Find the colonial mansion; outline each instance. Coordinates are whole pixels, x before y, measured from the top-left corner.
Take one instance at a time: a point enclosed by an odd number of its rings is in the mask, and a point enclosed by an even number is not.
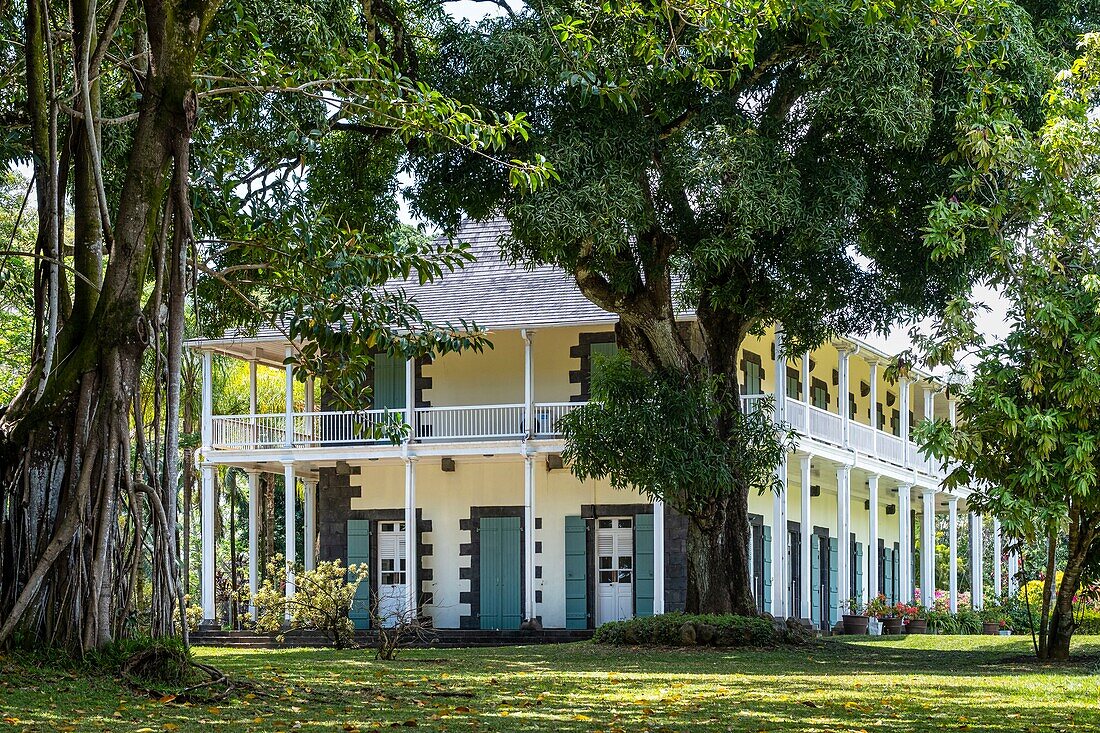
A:
[[[498,246],[504,223],[466,223],[457,238],[470,244],[477,261],[433,284],[403,284],[429,321],[472,321],[489,331],[493,349],[405,361],[380,354],[373,364],[373,403],[352,411],[325,411],[311,382],[306,384],[304,408],[295,404],[293,367],[284,364],[293,346],[279,333],[195,340],[188,345],[204,355],[201,464],[202,486],[202,606],[205,619],[215,619],[215,471],[222,466],[240,467],[250,476],[249,579],[257,579],[259,474],[280,474],[298,490],[285,492],[286,527],[293,527],[302,500],[305,542],[300,557],[290,530],[284,555],[307,568],[329,559],[370,565],[353,617],[359,626],[413,614],[442,629],[517,629],[529,618],[549,629],[591,629],[607,621],[683,609],[687,596],[686,518],[641,493],[614,489],[604,481],[578,480],[563,461],[559,418],[588,401],[594,357],[615,352],[615,317],[586,300],[568,274],[548,266],[526,269],[501,260]],[[990,578],[997,591],[1015,575],[1011,555],[1006,572],[982,568],[982,517],[968,507],[967,492],[942,488],[943,466],[924,457],[911,439],[911,426],[926,416],[954,420],[953,397],[931,375],[918,372],[893,383],[884,377],[888,356],[855,338],[838,338],[816,350],[782,360],[781,332],[746,339],[739,363],[746,410],[770,396],[777,418],[797,431],[797,446],[780,467],[782,492],[750,497],[751,573],[758,609],[780,618],[793,616],[830,631],[852,598],[913,599],[917,587],[945,589],[954,611],[958,595],[957,545],[960,531],[970,533],[973,596],[980,603],[983,578]],[[251,365],[251,407],[247,414],[214,414],[211,381],[213,355],[231,356]],[[286,406],[283,412],[262,414],[256,408],[256,374],[259,368],[285,371]],[[951,562],[938,578],[934,554],[936,515],[946,515]],[[376,439],[368,428],[396,413],[409,426],[406,441]]]

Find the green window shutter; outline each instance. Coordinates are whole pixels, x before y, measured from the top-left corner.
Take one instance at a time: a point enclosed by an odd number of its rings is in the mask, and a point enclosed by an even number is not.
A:
[[[590,357],[589,366],[590,374],[596,373],[597,365],[597,357],[609,358],[617,354],[618,348],[616,342],[598,342],[590,344]]]
[[[652,616],[654,607],[654,531],[652,514],[640,514],[635,516],[635,534],[634,541],[635,563],[635,616]]]
[[[587,578],[587,535],[585,518],[578,516],[565,516],[565,580],[566,602],[566,629],[588,629]]]
[[[829,538],[829,556],[830,560],[829,575],[829,615],[830,627],[835,626],[838,620],[838,538]]]
[[[370,520],[347,520],[347,548],[346,565],[369,564],[370,556]],[[364,629],[369,628],[370,620],[370,576],[358,585],[349,616],[357,629]]]
[[[821,549],[819,536],[815,533],[811,535],[811,580],[810,584],[811,606],[811,619],[819,623],[822,619],[820,586],[821,576],[820,557]]]
[[[397,410],[405,408],[405,377],[407,362],[399,356],[395,356],[385,353],[381,353],[374,356],[374,409],[382,409]]]
[[[882,591],[888,601],[891,605],[895,603],[893,553],[891,549],[883,549],[883,571],[884,579]]]
[[[480,626],[484,629],[514,629],[519,627],[522,621],[521,585],[520,526],[520,517],[485,517],[480,520],[479,540],[480,544]]]
[[[763,573],[763,606],[765,612],[770,613],[772,606],[772,534],[770,525],[765,525],[762,527],[763,547],[762,553]]]
[[[863,566],[863,544],[859,542],[855,542],[855,577],[854,596],[862,603],[864,599],[863,584],[864,571]]]

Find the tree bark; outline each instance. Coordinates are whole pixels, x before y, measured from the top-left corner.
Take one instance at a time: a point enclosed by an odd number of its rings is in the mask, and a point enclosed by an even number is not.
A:
[[[1076,620],[1074,616],[1074,600],[1081,583],[1091,546],[1096,536],[1096,529],[1092,518],[1081,514],[1076,505],[1071,504],[1069,528],[1067,564],[1057,591],[1049,624],[1045,654],[1042,658],[1057,661],[1064,661],[1069,659],[1072,636],[1076,627]]]

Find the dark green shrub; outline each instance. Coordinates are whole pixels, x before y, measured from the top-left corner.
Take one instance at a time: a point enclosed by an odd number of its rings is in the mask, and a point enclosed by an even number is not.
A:
[[[662,615],[606,623],[597,628],[593,638],[598,643],[617,645],[752,647],[770,647],[782,644],[803,644],[809,637],[801,628],[777,627],[775,622],[767,618],[730,615],[692,615],[675,612]]]
[[[1100,609],[1085,607],[1075,612],[1075,617],[1079,623],[1075,631],[1076,634],[1089,635],[1100,635]]]

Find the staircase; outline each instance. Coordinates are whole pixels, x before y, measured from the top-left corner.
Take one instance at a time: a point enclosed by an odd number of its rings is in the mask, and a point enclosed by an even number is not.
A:
[[[489,647],[567,643],[591,639],[592,630],[543,629],[539,631],[515,630],[445,629],[427,629],[417,637],[411,635],[408,643],[402,645],[411,648],[444,648]],[[273,635],[261,634],[249,631],[238,631],[215,629],[201,629],[190,632],[191,645],[243,648],[325,647],[332,644],[327,638],[316,632],[287,632],[282,643]],[[376,633],[368,631],[356,631],[356,643],[363,647],[373,647]]]

